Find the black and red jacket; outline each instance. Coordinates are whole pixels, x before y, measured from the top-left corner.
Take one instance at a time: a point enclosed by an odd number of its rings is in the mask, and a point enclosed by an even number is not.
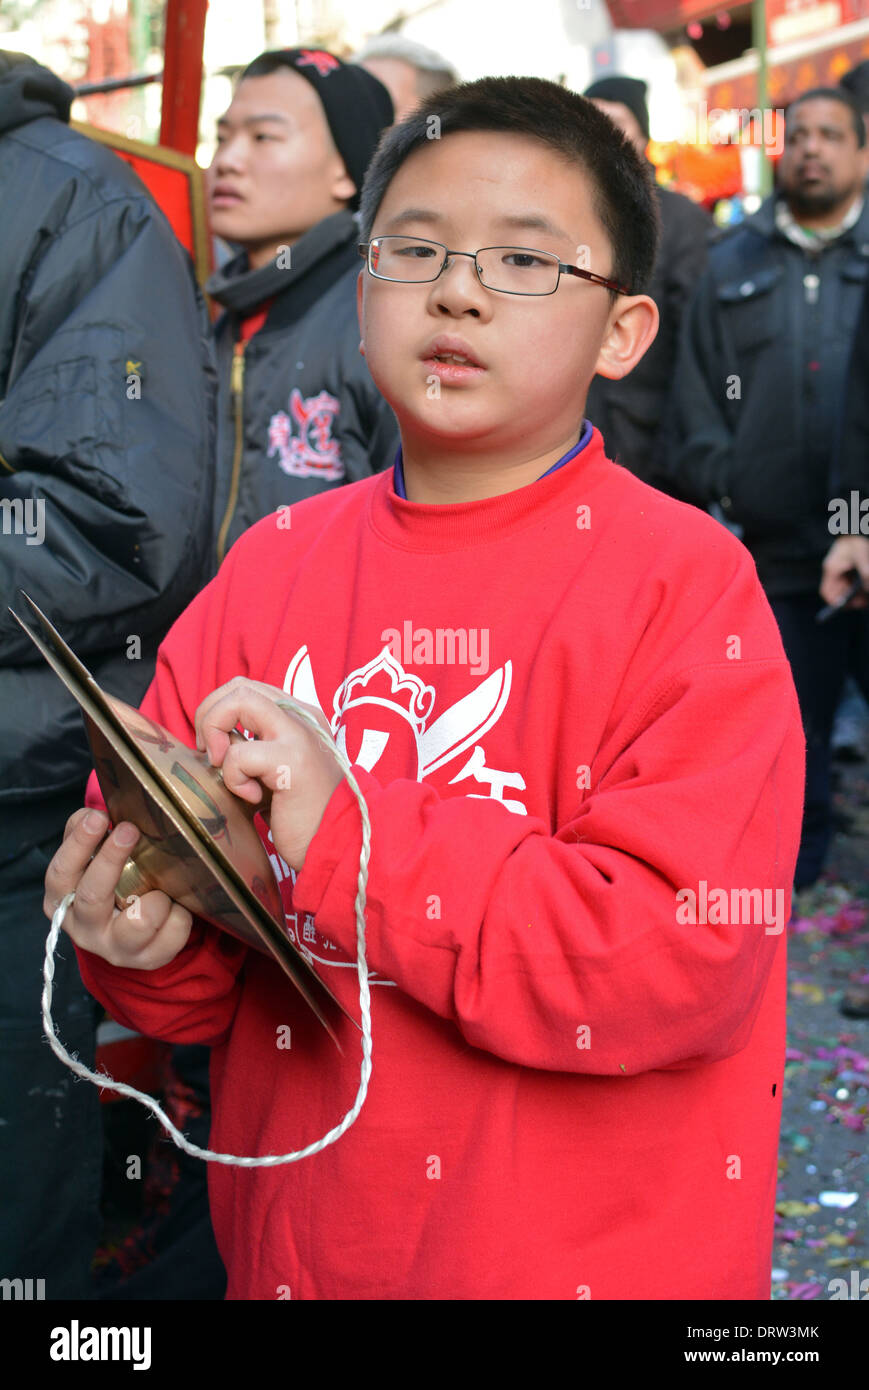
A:
[[[215,327],[219,374],[217,487],[215,491],[211,560],[215,570],[234,541],[249,526],[282,506],[376,473],[393,463],[399,435],[394,415],[375,386],[359,348],[360,336],[356,306],[356,281],[362,264],[357,251],[360,235],[357,219],[347,210],[325,218],[267,266],[249,271],[246,253],[242,252],[208,280],[207,291],[225,310]],[[256,320],[266,310],[261,327]]]

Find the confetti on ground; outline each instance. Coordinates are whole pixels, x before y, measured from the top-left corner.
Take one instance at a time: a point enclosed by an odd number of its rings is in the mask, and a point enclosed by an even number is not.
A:
[[[777,1202],[775,1210],[779,1215],[791,1218],[808,1215],[819,1210],[819,1204],[814,1202],[807,1202],[785,1200]]]
[[[859,1283],[856,1272],[869,1269],[869,1202],[867,1196],[869,1161],[869,1020],[843,1016],[838,1007],[845,991],[869,980],[869,884],[865,867],[869,861],[869,764],[861,763],[843,770],[835,807],[849,816],[849,828],[836,834],[827,872],[817,885],[794,897],[792,918],[788,925],[788,1033],[785,1063],[771,1295],[776,1300],[827,1300],[837,1292],[836,1279]]]
[[[796,980],[791,982],[790,991],[792,995],[806,998],[811,1004],[820,1004],[824,1002],[826,997],[823,989],[819,986],[810,982],[804,981]]]

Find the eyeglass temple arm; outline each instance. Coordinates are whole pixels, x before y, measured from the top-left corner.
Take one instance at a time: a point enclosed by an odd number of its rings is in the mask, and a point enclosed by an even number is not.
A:
[[[564,263],[559,263],[559,270],[564,273],[568,273],[608,288],[620,294],[630,295],[629,289],[595,273]]]

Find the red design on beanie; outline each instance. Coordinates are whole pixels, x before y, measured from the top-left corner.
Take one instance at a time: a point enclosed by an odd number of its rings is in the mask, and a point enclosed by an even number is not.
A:
[[[302,50],[296,64],[297,67],[303,65],[316,67],[319,76],[324,77],[328,76],[330,72],[338,68],[341,63],[331,54],[322,50]]]

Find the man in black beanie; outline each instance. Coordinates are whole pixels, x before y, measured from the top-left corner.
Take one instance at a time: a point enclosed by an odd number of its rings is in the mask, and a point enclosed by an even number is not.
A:
[[[840,81],[840,86],[850,93],[859,106],[862,113],[867,132],[867,139],[869,139],[869,59],[865,59],[843,75]]]
[[[213,232],[241,250],[207,284],[208,293],[225,309],[215,328],[220,374],[218,465],[213,524],[212,569],[216,569],[240,532],[273,511],[288,525],[287,505],[313,494],[358,479],[392,464],[398,439],[394,417],[375,387],[360,352],[355,300],[359,233],[355,213],[363,177],[382,130],[394,121],[389,92],[373,75],[322,50],[294,49],[263,53],[243,70],[229,109],[218,123],[218,145],[207,180]]]
[[[652,484],[657,486],[662,427],[674,371],[679,330],[683,309],[706,262],[707,240],[715,228],[704,210],[686,196],[656,186],[661,218],[661,242],[648,292],[659,308],[660,324],[656,339],[631,374],[617,381],[597,375],[592,381],[586,404],[586,414],[603,435],[608,456]],[[583,94],[612,120],[643,156],[650,138],[645,81],[613,74],[593,83]]]

